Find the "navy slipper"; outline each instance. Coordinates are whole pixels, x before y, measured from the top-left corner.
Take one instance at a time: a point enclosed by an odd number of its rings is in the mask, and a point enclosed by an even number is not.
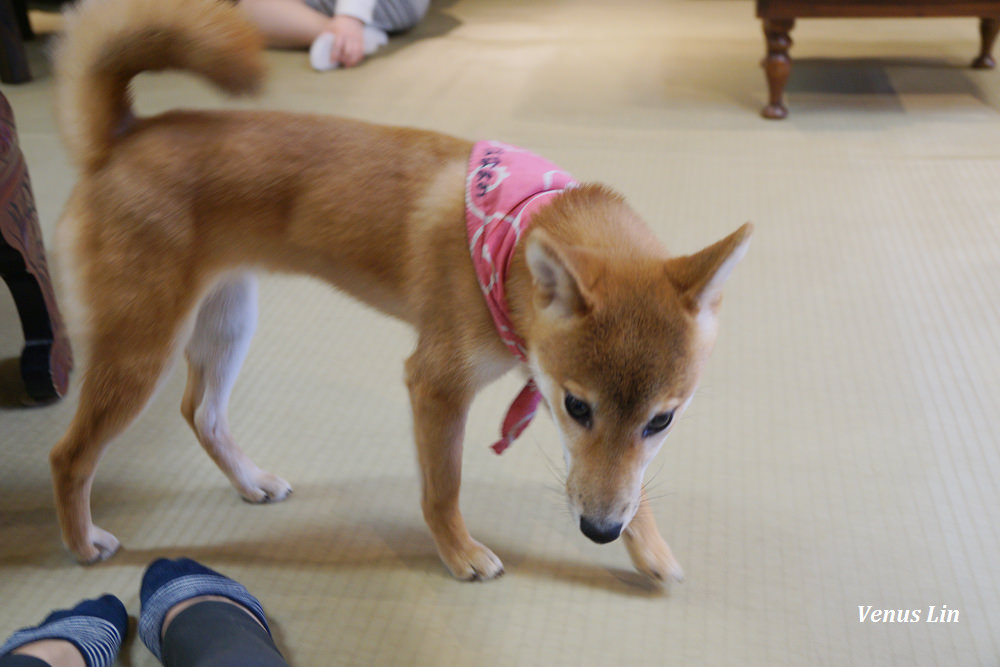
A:
[[[168,611],[177,604],[193,597],[212,595],[224,597],[240,604],[252,613],[270,634],[269,628],[261,604],[243,585],[210,569],[191,559],[183,558],[177,560],[159,559],[148,567],[143,577],[140,593],[141,610],[138,627],[138,633],[142,641],[157,658],[161,660],[161,638],[163,621]]]
[[[127,630],[128,617],[123,603],[115,596],[109,594],[97,599],[85,600],[71,609],[54,611],[39,625],[18,630],[0,647],[0,658],[26,644],[45,639],[62,639],[70,642],[81,652],[88,667],[110,667],[115,661]]]

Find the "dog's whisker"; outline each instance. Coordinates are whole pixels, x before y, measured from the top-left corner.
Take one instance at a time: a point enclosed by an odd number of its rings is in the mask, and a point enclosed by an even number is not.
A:
[[[648,476],[646,480],[643,485],[643,488],[649,488],[657,478],[662,472],[666,466],[666,462],[661,460],[660,464],[652,474]]]
[[[562,492],[562,488],[566,482],[560,469],[555,463],[539,442],[537,438],[531,438],[532,443],[542,456],[545,462],[547,468],[555,480],[560,486],[560,493]]]
[[[545,490],[550,492],[557,498],[561,500],[564,498],[565,494],[562,488],[554,486],[547,484],[546,483],[543,487]]]

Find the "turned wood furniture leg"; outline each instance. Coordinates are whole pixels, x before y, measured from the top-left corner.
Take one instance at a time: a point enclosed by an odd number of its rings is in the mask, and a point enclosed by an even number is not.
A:
[[[1000,30],[1000,19],[994,18],[981,18],[980,23],[981,51],[978,57],[973,61],[972,66],[978,69],[991,69],[995,67],[995,61],[992,55],[992,51],[997,35]]]
[[[29,81],[31,77],[23,41],[26,36],[21,25],[20,13],[14,6],[14,0],[0,0],[0,81],[7,83],[20,83]]]
[[[28,0],[12,0],[15,16],[20,29],[20,33],[23,40],[33,40],[36,36],[32,28],[28,14]]]
[[[57,308],[49,274],[27,169],[18,145],[12,110],[0,92],[0,274],[11,290],[20,319],[26,343],[21,358],[21,373],[29,396],[36,401],[49,401],[66,394],[72,363],[72,354],[61,316]]]
[[[770,119],[784,119],[787,115],[787,109],[784,105],[783,100],[784,89],[791,70],[791,62],[788,53],[793,42],[789,35],[795,23],[794,19],[763,19],[763,28],[767,45],[767,54],[762,64],[766,74],[769,92],[769,102],[761,111],[762,117]]]

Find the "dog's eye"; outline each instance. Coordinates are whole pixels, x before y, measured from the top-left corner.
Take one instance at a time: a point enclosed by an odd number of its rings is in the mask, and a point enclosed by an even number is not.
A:
[[[666,412],[655,416],[649,421],[645,427],[643,433],[643,437],[648,437],[662,431],[668,427],[672,421],[673,417],[673,412]]]
[[[564,404],[566,410],[570,417],[586,428],[590,428],[592,421],[592,413],[591,408],[587,403],[568,392],[566,392]]]

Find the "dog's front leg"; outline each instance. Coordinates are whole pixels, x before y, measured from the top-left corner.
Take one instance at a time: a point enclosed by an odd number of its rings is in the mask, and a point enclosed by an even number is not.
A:
[[[429,360],[419,349],[407,362],[407,379],[413,414],[414,430],[422,476],[422,508],[425,519],[431,531],[441,558],[454,576],[462,580],[487,580],[503,575],[503,565],[495,554],[469,535],[459,508],[459,499],[464,429],[472,392],[458,387],[459,382],[442,371],[440,361]]]
[[[684,571],[674,557],[669,547],[660,534],[654,517],[650,508],[646,494],[643,489],[638,511],[623,534],[625,544],[634,565],[638,571],[658,581],[664,581],[668,577],[679,582],[684,578]]]

